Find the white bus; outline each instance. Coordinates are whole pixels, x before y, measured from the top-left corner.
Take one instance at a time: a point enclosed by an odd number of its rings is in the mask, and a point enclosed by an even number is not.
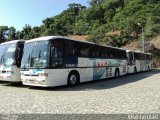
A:
[[[1,52],[0,50],[0,80],[2,81],[19,82],[21,81],[20,76],[20,67],[23,51],[24,44],[24,40],[14,40],[12,41],[1,43],[0,48]]]
[[[152,54],[148,53],[139,52],[131,51],[127,50],[128,65],[128,73],[133,73],[145,71],[153,69],[152,68]]]
[[[22,58],[21,67],[21,80],[24,85],[37,86],[41,86],[45,87],[54,86],[69,85],[73,86],[81,82],[91,81],[92,80],[96,80],[113,77],[118,77],[127,74],[127,61],[126,50],[118,48],[107,46],[102,46],[94,44],[94,43],[75,40],[66,37],[54,36],[49,36],[45,37],[42,37],[26,41],[24,47],[24,53]]]

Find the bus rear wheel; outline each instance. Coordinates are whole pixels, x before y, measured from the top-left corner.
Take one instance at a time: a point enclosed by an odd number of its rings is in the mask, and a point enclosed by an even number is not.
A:
[[[150,66],[148,66],[148,70],[150,70]]]
[[[138,68],[134,67],[134,73],[137,73],[137,69]]]
[[[120,76],[119,69],[116,69],[115,72],[115,78],[118,78]]]
[[[73,86],[77,85],[79,81],[79,77],[77,73],[75,72],[71,72],[68,77],[68,84],[69,86]]]

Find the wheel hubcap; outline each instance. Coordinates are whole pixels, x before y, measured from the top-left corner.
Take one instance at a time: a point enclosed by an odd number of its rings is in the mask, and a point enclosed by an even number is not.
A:
[[[75,75],[71,75],[70,79],[70,83],[73,84],[75,84],[77,80],[76,76]]]
[[[116,77],[118,77],[118,72],[116,72]]]
[[[115,77],[117,78],[119,73],[117,72],[119,71],[115,71]]]

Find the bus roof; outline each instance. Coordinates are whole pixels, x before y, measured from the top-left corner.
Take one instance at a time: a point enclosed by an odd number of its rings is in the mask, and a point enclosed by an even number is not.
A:
[[[1,43],[1,45],[12,43],[21,42],[25,42],[25,40],[11,40],[13,41],[9,41]]]
[[[99,45],[99,46],[112,48],[121,50],[125,50],[126,49],[114,47],[106,45],[102,45],[96,44],[92,42],[84,41],[76,39],[68,38],[70,37],[58,36],[44,36],[46,37],[41,37],[29,40],[28,40],[24,43],[27,43],[39,41],[45,41],[46,39],[46,41],[51,39],[55,39],[59,38],[66,39],[73,41],[81,42],[82,43],[86,43],[94,45]]]
[[[141,51],[138,51],[126,50],[127,52],[131,52],[144,54],[148,54],[153,55],[150,53],[145,53]]]
[[[94,43],[85,41],[72,39],[72,38],[61,36],[44,36],[46,37],[42,37],[36,38],[26,41],[26,43],[38,41],[42,41],[47,40],[60,38],[67,39],[75,41],[84,42],[85,43],[96,44]]]

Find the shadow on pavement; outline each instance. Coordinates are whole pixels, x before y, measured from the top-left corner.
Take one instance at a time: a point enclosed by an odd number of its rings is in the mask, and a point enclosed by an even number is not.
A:
[[[3,86],[13,87],[22,88],[26,88],[28,86],[25,86],[21,83],[23,82],[3,82]],[[1,81],[0,83],[1,85]]]
[[[57,91],[81,91],[85,90],[83,91],[92,90],[97,90],[108,89],[116,87],[127,84],[139,81],[140,80],[150,77],[156,74],[160,73],[160,70],[153,70],[151,71],[143,72],[135,74],[126,75],[119,78],[112,78],[100,80],[98,80],[82,83],[77,86],[71,87],[67,86],[53,87],[47,87],[49,88],[41,87],[29,87],[29,89],[40,90]]]

